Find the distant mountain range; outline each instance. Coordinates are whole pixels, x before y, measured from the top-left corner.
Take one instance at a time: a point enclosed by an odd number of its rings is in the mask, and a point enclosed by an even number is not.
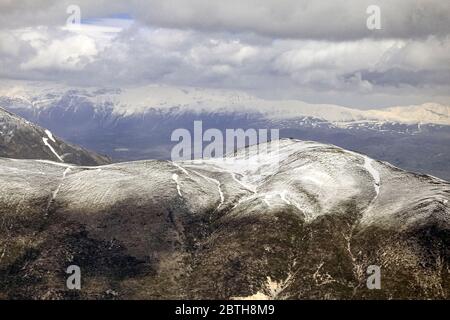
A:
[[[95,106],[98,110],[109,109],[115,115],[126,116],[143,114],[153,109],[160,109],[177,110],[181,112],[194,111],[198,113],[243,112],[253,113],[257,112],[270,119],[285,119],[303,117],[317,118],[338,125],[349,122],[398,122],[406,124],[431,124],[450,125],[450,107],[435,103],[427,103],[422,105],[404,106],[367,110],[361,110],[328,104],[310,104],[297,100],[264,100],[239,91],[211,89],[203,89],[192,87],[174,87],[159,85],[152,85],[126,88],[98,88],[68,87],[56,84],[36,83],[2,82],[0,86],[0,93],[2,103],[8,105],[12,104],[18,107],[31,107],[37,112],[45,110],[61,103],[64,98],[70,103],[66,108],[81,108],[76,104],[82,102]]]
[[[63,85],[9,82],[2,85],[0,91],[0,106],[44,127],[68,141],[110,156],[116,161],[147,159],[169,159],[171,149],[175,143],[170,140],[171,133],[178,128],[192,129],[194,120],[202,120],[204,129],[217,128],[221,130],[241,128],[279,128],[280,136],[331,143],[352,150],[364,153],[374,158],[387,161],[407,170],[434,175],[450,181],[450,107],[432,103],[415,106],[396,107],[373,110],[360,110],[331,105],[318,105],[297,101],[287,101],[263,100],[241,92],[162,86],[147,86],[128,88],[68,88]]]

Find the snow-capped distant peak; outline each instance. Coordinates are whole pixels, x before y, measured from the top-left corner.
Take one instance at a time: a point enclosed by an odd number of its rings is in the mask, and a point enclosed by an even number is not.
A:
[[[94,106],[103,106],[105,103],[112,107],[112,112],[118,115],[124,116],[144,113],[150,109],[170,110],[172,113],[175,107],[179,112],[233,112],[248,113],[253,112],[261,114],[267,118],[277,120],[310,117],[338,124],[361,121],[369,121],[431,124],[450,125],[450,106],[433,103],[426,103],[421,105],[401,106],[368,110],[363,110],[330,104],[313,104],[298,100],[272,100],[259,98],[241,91],[169,86],[165,85],[149,85],[119,88],[67,87],[45,83],[26,83],[8,82],[1,85],[0,92],[0,97],[14,99],[31,108],[38,109],[50,107],[63,97],[70,97],[87,101]]]
[[[377,110],[370,110],[366,112],[368,118],[371,118],[379,120],[392,121],[403,123],[432,123],[437,124],[450,125],[450,107],[435,103],[424,103],[426,104],[409,106],[393,107]]]

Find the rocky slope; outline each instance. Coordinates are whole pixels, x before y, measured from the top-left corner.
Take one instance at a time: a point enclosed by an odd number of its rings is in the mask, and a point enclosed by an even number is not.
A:
[[[1,108],[0,109],[0,157],[9,157],[23,159],[44,159],[83,165],[99,165],[106,164],[110,162],[108,158],[76,146],[66,143],[53,135],[50,131],[37,126]]]
[[[388,164],[334,146],[295,140],[281,140],[277,148],[276,142],[240,150],[226,161],[210,160],[178,162],[150,160],[93,167],[85,167],[46,161],[0,159],[0,298],[67,299],[162,299],[230,299],[253,298],[288,299],[344,299],[367,298],[450,299],[450,293],[450,184],[437,178],[405,172]],[[73,264],[80,266],[82,274],[82,289],[73,291],[66,289],[66,268]],[[368,265],[378,265],[381,269],[381,290],[369,290],[366,285]]]

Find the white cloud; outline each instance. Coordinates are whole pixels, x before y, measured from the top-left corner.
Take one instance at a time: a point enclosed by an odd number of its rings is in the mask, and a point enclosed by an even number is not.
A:
[[[338,69],[342,72],[349,72],[353,70],[371,68],[375,68],[387,51],[397,45],[402,45],[403,41],[383,40],[374,41],[372,40],[362,40],[360,41],[328,42],[308,41],[303,43],[299,42],[298,47],[287,51],[276,58],[275,64],[279,70],[288,73],[296,72],[300,70],[315,68],[318,69]]]
[[[199,0],[102,1],[98,2],[78,1],[83,19],[90,19],[78,29],[68,29],[64,26],[67,16],[65,9],[72,1],[0,1],[0,78],[64,81],[70,83],[89,85],[129,85],[148,82],[226,88],[243,89],[256,94],[286,98],[303,98],[308,101],[335,103],[342,101],[353,106],[409,96],[407,103],[421,100],[448,99],[450,83],[450,42],[448,17],[450,13],[450,1],[401,0],[393,1],[339,0],[333,1],[291,0],[241,1],[233,0],[218,2]],[[368,3],[381,5],[383,31],[367,31],[365,10]],[[98,17],[115,13],[127,13],[137,20]]]
[[[90,61],[91,63],[98,52],[96,47],[95,40],[89,37],[82,35],[71,35],[61,40],[55,39],[49,39],[46,41],[33,41],[32,47],[36,50],[37,54],[32,59],[20,64],[20,68],[26,71],[33,69],[65,69],[72,70],[76,69],[80,70],[86,66]]]
[[[430,70],[435,69],[450,69],[450,37],[448,36],[444,38],[429,37],[424,41],[416,41],[410,40],[404,43],[399,49],[392,52],[389,58],[388,64],[413,70],[421,70],[426,69]]]

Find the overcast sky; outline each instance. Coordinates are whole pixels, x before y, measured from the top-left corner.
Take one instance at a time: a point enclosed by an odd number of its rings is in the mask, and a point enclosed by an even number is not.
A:
[[[170,0],[122,1],[0,0],[0,79],[43,80],[64,82],[69,85],[112,86],[138,85],[151,83],[244,90],[261,97],[299,99],[304,101],[337,104],[360,108],[439,102],[450,105],[450,0],[337,0],[331,1],[309,0]],[[370,5],[378,5],[381,11],[381,30],[369,30],[365,24],[369,15],[366,11]],[[68,5],[78,5],[81,10],[81,27],[66,27]]]

